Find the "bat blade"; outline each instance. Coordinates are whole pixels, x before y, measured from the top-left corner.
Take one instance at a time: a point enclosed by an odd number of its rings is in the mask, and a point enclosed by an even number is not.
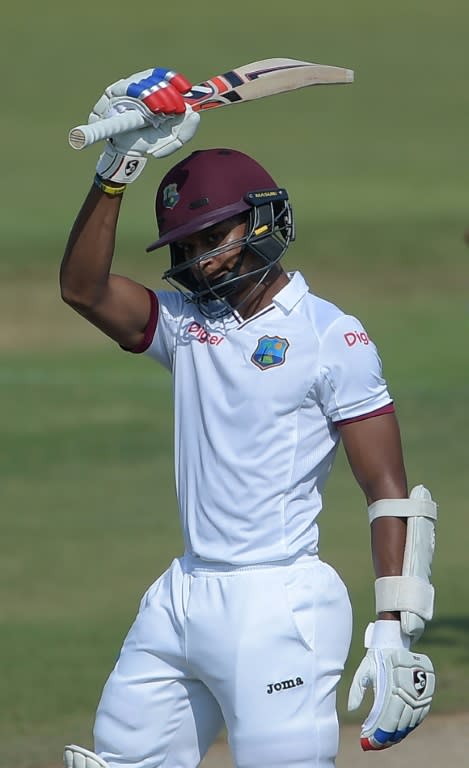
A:
[[[298,89],[303,87],[324,84],[344,84],[354,82],[354,70],[339,67],[319,64],[286,58],[270,58],[241,66],[196,85],[184,97],[186,101],[197,112],[244,102]],[[98,121],[94,123],[75,127],[69,133],[68,142],[72,148],[80,150],[101,140],[151,124],[140,111],[129,109],[121,114]]]
[[[194,87],[184,98],[196,112],[247,101],[294,90],[308,86],[323,84],[343,84],[353,82],[354,76],[353,70],[291,59],[274,58],[251,63],[212,78],[201,84]]]

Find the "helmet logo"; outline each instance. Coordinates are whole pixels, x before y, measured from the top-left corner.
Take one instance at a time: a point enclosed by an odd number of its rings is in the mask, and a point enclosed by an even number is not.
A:
[[[263,336],[258,341],[256,349],[251,357],[251,361],[262,370],[279,366],[284,364],[289,343],[287,339],[276,336],[272,337],[268,336]]]
[[[166,208],[173,209],[180,200],[180,196],[177,190],[177,183],[172,183],[164,188],[163,193],[163,206]]]

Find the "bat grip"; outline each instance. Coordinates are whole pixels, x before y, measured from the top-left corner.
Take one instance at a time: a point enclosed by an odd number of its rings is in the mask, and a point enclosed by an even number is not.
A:
[[[144,127],[147,122],[142,114],[136,110],[128,110],[123,113],[88,124],[75,127],[69,133],[68,140],[71,147],[76,150],[80,150],[97,142],[103,140],[110,138],[118,134]]]

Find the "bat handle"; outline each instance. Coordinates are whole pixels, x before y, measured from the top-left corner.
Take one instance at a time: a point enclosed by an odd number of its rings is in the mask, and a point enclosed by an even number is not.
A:
[[[107,139],[118,134],[144,127],[147,122],[142,114],[136,110],[128,110],[123,113],[88,124],[75,127],[69,133],[68,140],[71,147],[76,150],[80,150],[99,141]]]

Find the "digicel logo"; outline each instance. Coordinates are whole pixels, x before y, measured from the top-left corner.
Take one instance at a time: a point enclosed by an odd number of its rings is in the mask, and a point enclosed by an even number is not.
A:
[[[221,343],[225,338],[209,332],[198,323],[196,322],[191,322],[187,328],[187,332],[195,337],[201,343],[207,343],[211,345],[217,345]]]
[[[361,343],[367,346],[371,341],[367,333],[363,331],[360,332],[356,331],[352,331],[344,334],[344,338],[348,346],[351,347],[357,343]]]

